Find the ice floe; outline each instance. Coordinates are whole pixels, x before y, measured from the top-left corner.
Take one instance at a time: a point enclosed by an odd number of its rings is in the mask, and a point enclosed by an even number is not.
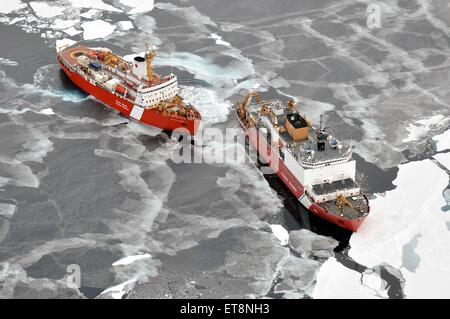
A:
[[[70,36],[74,36],[78,34],[84,32],[80,30],[75,29],[72,25],[72,27],[68,28],[62,31],[64,32]]]
[[[26,20],[26,18],[24,17],[17,17],[13,19],[7,24],[12,25],[13,25],[18,22]]]
[[[76,24],[80,22],[81,21],[77,19],[71,20],[55,19],[51,25],[50,24],[50,28],[58,30],[62,29],[66,29],[72,27]]]
[[[439,135],[434,136],[433,139],[436,143],[436,145],[437,151],[441,151],[445,150],[450,149],[450,130],[448,130],[443,133]]]
[[[442,122],[445,118],[443,115],[439,114],[431,117],[427,119],[423,119],[419,120],[414,123],[410,124],[407,128],[409,132],[409,134],[407,138],[403,139],[403,143],[414,141],[416,141],[425,136],[432,128],[437,126],[442,123]]]
[[[17,62],[6,58],[1,58],[0,56],[0,65],[17,66],[18,64]]]
[[[361,274],[357,272],[347,268],[340,263],[333,257],[331,257],[322,265],[317,275],[317,281],[312,293],[312,297],[316,299],[370,299],[381,298],[372,289],[362,284]]]
[[[54,110],[51,108],[45,108],[47,109],[43,109],[39,112],[42,114],[48,115],[52,115],[55,114]]]
[[[371,201],[371,212],[356,234],[351,235],[349,256],[359,263],[371,267],[382,264],[387,264],[401,271],[405,280],[405,296],[411,298],[450,298],[450,279],[447,275],[450,258],[448,251],[450,244],[449,231],[446,226],[450,219],[450,215],[442,212],[441,207],[446,204],[441,192],[448,186],[448,174],[428,159],[400,165],[398,175],[394,182],[396,189],[386,192],[386,197],[378,197]],[[412,256],[404,256],[404,247],[416,237],[418,233],[420,236]],[[414,271],[410,271],[402,265],[410,258],[417,258],[421,259]]]
[[[223,40],[222,37],[214,33],[211,33],[211,38],[215,40],[216,44],[218,45],[229,46],[227,47],[231,46],[230,43]]]
[[[80,8],[87,8],[98,9],[113,12],[123,12],[123,11],[111,5],[109,5],[105,3],[101,0],[68,0],[72,5],[73,7]]]
[[[151,255],[149,254],[141,254],[143,255],[139,255],[129,256],[125,257],[117,261],[112,264],[114,266],[128,265],[134,262],[139,260],[151,258]]]
[[[274,293],[278,294],[283,293],[283,299],[290,299],[294,298],[296,299],[303,298],[311,294],[311,290],[314,286],[316,275],[320,266],[320,262],[315,260],[299,258],[291,254],[286,261],[281,267],[280,276],[278,281],[274,288]]]
[[[94,9],[89,9],[89,10],[85,12],[80,14],[80,16],[87,19],[91,19],[97,16],[101,11],[102,10]]]
[[[320,258],[326,258],[330,257],[334,255],[333,250],[338,244],[336,240],[330,237],[318,235],[306,229],[299,230],[294,230],[289,233],[289,247],[293,250],[305,257],[309,257],[312,256]]]
[[[113,25],[105,21],[101,20],[95,20],[93,21],[85,22],[80,26],[84,29],[83,36],[84,40],[91,40],[101,38],[105,38],[108,36],[115,30],[116,26]]]
[[[287,230],[281,225],[275,224],[271,224],[270,226],[275,237],[279,240],[281,245],[283,246],[288,244],[289,240],[289,234]]]
[[[12,12],[17,11],[26,7],[27,5],[21,1],[19,0],[8,0],[6,1],[2,1],[2,3],[0,7],[0,13],[7,14],[11,13]]]
[[[447,169],[450,171],[450,153],[441,153],[433,156],[435,159]]]
[[[124,31],[129,30],[134,28],[134,26],[132,22],[130,21],[120,21],[116,24],[118,24],[120,30]]]
[[[132,9],[127,13],[130,14],[135,14],[148,12],[153,10],[154,8],[154,0],[119,0],[120,3],[128,7],[132,7]]]
[[[38,17],[43,18],[52,18],[63,14],[63,13],[66,9],[66,7],[57,6],[51,5],[45,2],[30,2],[29,4],[30,6]]]
[[[13,216],[17,208],[16,206],[12,204],[8,204],[0,203],[0,216],[6,217],[9,218]]]

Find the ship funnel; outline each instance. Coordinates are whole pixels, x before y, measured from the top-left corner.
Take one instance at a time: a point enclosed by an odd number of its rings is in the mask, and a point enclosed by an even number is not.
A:
[[[146,59],[140,56],[136,56],[134,59],[133,63],[133,67],[132,71],[134,75],[141,79],[145,77],[147,72],[146,67]]]

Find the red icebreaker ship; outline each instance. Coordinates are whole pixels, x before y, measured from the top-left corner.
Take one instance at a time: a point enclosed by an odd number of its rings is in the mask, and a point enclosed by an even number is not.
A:
[[[178,94],[177,76],[171,74],[163,77],[153,72],[152,63],[156,51],[146,51],[144,56],[136,56],[133,61],[127,61],[123,58],[112,53],[111,49],[103,48],[91,48],[80,45],[61,48],[56,56],[63,71],[80,89],[93,96],[108,106],[139,122],[169,131],[177,129],[184,129],[187,134],[195,135],[201,120],[201,116],[194,106],[185,103]]]
[[[320,125],[316,127],[298,112],[293,101],[289,101],[286,106],[279,100],[260,101],[258,93],[250,93],[242,101],[238,101],[236,107],[236,115],[250,142],[257,150],[261,159],[268,164],[304,207],[317,216],[355,233],[370,211],[368,197],[362,193],[360,187],[355,181],[356,169],[355,161],[352,157],[351,147],[330,134],[322,127],[322,118]],[[256,104],[250,104],[252,96],[256,98]]]

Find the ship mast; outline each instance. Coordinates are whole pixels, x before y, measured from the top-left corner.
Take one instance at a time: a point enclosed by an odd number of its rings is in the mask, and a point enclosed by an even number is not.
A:
[[[145,55],[147,74],[148,82],[152,82],[153,78],[153,72],[152,63],[154,58],[156,54],[156,52],[153,48],[152,51],[150,51],[148,49],[148,45],[146,42],[145,49]]]

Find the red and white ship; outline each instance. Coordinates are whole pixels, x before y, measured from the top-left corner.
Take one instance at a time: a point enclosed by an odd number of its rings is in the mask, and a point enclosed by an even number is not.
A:
[[[322,126],[316,127],[297,111],[294,101],[289,101],[286,106],[279,100],[260,101],[258,93],[250,93],[242,101],[238,101],[236,107],[236,115],[250,142],[257,150],[261,159],[271,167],[304,207],[321,218],[351,231],[355,232],[368,214],[370,209],[367,196],[363,194],[355,179],[356,171],[356,163],[352,156],[352,149],[349,145],[340,141],[327,132]],[[252,97],[256,97],[256,103],[250,104]]]
[[[87,93],[93,96],[108,106],[117,110],[121,113],[141,123],[157,127],[169,131],[180,129],[180,134],[184,129],[187,134],[195,135],[201,120],[201,116],[194,106],[185,103],[178,94],[177,76],[171,74],[163,77],[153,72],[152,62],[156,52],[146,50],[144,57],[136,56],[133,61],[127,61],[123,58],[112,53],[111,49],[103,48],[91,48],[80,45],[62,48],[58,53],[57,58],[63,71],[77,86]]]

